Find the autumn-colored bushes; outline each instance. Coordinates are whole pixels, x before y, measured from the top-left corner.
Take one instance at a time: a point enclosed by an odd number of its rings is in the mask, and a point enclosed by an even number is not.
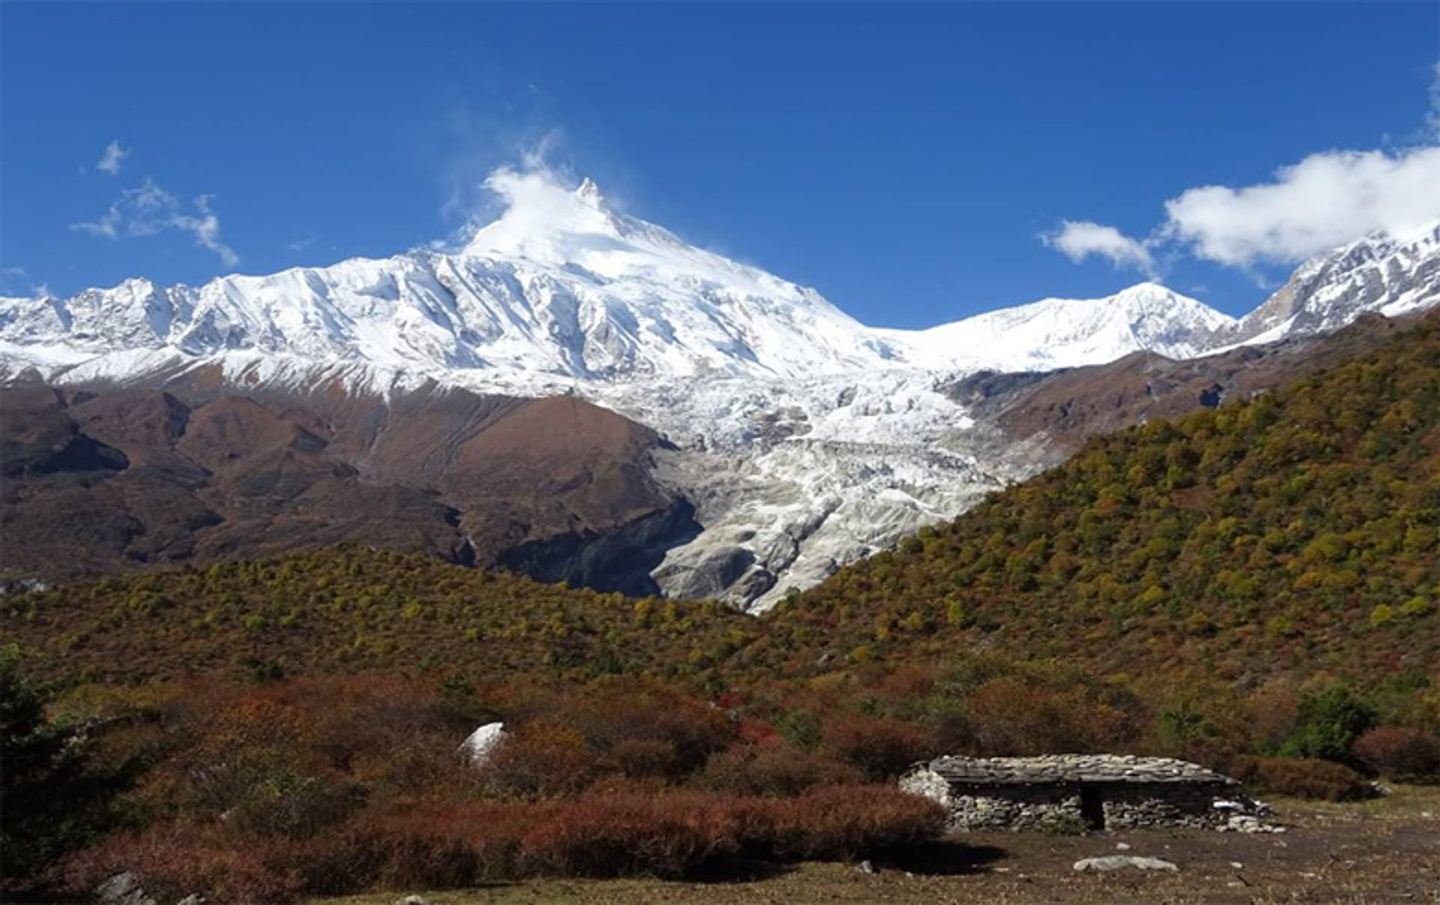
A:
[[[1320,799],[1331,801],[1346,801],[1363,799],[1373,794],[1372,788],[1359,773],[1341,764],[1325,760],[1278,757],[1256,757],[1247,756],[1234,759],[1231,767],[1234,777],[1257,791],[1268,794]]]
[[[677,877],[724,855],[779,859],[851,857],[874,848],[930,838],[944,826],[939,807],[886,786],[865,786],[865,776],[888,776],[928,749],[925,730],[894,718],[849,714],[806,736],[811,747],[791,746],[776,731],[741,733],[742,709],[768,710],[768,702],[731,697],[725,709],[655,680],[604,678],[581,686],[526,683],[481,687],[371,675],[330,679],[285,679],[247,686],[204,680],[157,689],[143,697],[156,762],[120,803],[136,829],[69,857],[59,877],[73,894],[83,894],[114,873],[132,871],[150,893],[169,899],[201,891],[213,902],[282,902],[297,896],[343,894],[379,888],[459,887],[489,880],[537,875]],[[456,750],[478,718],[505,720],[506,736],[478,769]],[[91,708],[98,725],[125,726],[133,703],[124,695],[77,696],[70,706]],[[96,734],[97,750],[116,757],[137,741],[123,732]]]
[[[918,727],[896,719],[856,715],[835,720],[826,728],[823,737],[827,746],[871,781],[891,779],[916,762],[937,754],[934,739]]]
[[[863,780],[858,770],[823,753],[776,745],[746,745],[733,747],[713,755],[692,781],[693,785],[709,791],[740,796],[792,796],[816,786],[858,784]]]
[[[491,756],[480,773],[483,782],[497,794],[514,797],[535,798],[579,794],[598,777],[600,770],[599,756],[590,746],[581,733],[569,727],[538,721],[519,727]]]
[[[253,847],[239,846],[200,827],[178,824],[153,828],[143,833],[113,836],[96,847],[72,856],[58,869],[64,886],[77,896],[85,896],[110,877],[123,872],[131,872],[151,896],[162,901],[176,901],[197,891],[219,905],[258,903],[281,905],[294,899],[298,886],[260,859]]]
[[[944,811],[932,802],[904,794],[891,787],[830,786],[789,798],[740,798],[693,792],[587,795],[561,802],[477,802],[380,808],[303,840],[279,839],[247,840],[230,828],[175,825],[118,837],[69,861],[63,874],[73,892],[84,893],[121,870],[133,872],[148,891],[171,900],[199,890],[213,903],[283,903],[301,895],[337,895],[377,888],[453,888],[527,876],[636,876],[679,877],[721,856],[740,854],[776,860],[851,858],[872,850],[930,840],[943,831]]]
[[[943,831],[946,815],[942,807],[932,801],[901,793],[892,786],[820,786],[800,796],[754,801],[741,805],[747,815],[745,845],[750,854],[789,860],[852,858],[872,849],[907,845],[932,839]]]
[[[1440,781],[1440,737],[1420,730],[1394,726],[1386,726],[1370,730],[1359,737],[1352,746],[1353,756],[1368,768],[1387,778],[1404,781]]]

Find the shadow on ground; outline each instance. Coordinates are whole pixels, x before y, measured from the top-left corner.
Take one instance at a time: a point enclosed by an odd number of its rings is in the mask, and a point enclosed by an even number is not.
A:
[[[687,873],[684,879],[689,882],[708,884],[745,883],[769,880],[792,873],[796,868],[791,864],[734,856],[710,859]]]
[[[1008,851],[997,846],[969,844],[951,840],[940,840],[879,852],[871,861],[878,870],[896,870],[924,876],[947,876],[979,873],[987,870],[989,865],[1008,857]]]

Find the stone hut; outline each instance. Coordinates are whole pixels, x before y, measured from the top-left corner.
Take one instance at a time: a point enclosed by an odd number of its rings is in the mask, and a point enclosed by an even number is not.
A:
[[[949,810],[951,829],[1003,828],[1016,830],[1133,828],[1171,826],[1219,828],[1236,813],[1255,813],[1257,805],[1244,796],[1237,781],[1192,763],[1174,759],[1108,755],[1058,755],[1035,757],[995,758],[943,757],[916,766],[899,780],[903,790],[935,799]]]

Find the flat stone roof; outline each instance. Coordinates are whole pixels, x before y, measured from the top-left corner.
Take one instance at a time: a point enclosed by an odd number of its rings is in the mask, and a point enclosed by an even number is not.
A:
[[[1236,785],[1236,780],[1193,763],[1171,758],[1129,756],[1100,754],[1096,755],[1069,754],[1032,757],[1007,757],[981,758],[950,756],[936,758],[926,766],[950,784],[991,785],[1019,785],[1085,782],[1104,783],[1179,783]]]

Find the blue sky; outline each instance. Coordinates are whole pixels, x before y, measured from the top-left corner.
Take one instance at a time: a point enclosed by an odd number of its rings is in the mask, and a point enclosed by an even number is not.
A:
[[[1390,208],[1440,188],[1416,153],[1433,148],[1440,125],[1432,83],[1440,53],[1440,3],[1192,4],[729,5],[37,4],[0,4],[0,276],[13,294],[41,284],[60,294],[141,274],[166,283],[393,253],[447,236],[488,210],[480,180],[549,137],[547,160],[570,174],[592,176],[630,211],[698,243],[812,286],[872,325],[923,326],[1047,295],[1102,296],[1152,274],[1231,313],[1249,309],[1315,240],[1295,202],[1343,181],[1324,236],[1391,220]],[[1408,166],[1380,202],[1362,197],[1373,178]],[[1199,186],[1242,188],[1276,183],[1275,191],[1184,196]],[[1095,229],[1057,234],[1065,220],[1093,222]],[[1371,152],[1369,158],[1323,156],[1335,149]],[[1312,157],[1307,169],[1279,177],[1275,173]],[[1165,201],[1190,198],[1168,216]]]

